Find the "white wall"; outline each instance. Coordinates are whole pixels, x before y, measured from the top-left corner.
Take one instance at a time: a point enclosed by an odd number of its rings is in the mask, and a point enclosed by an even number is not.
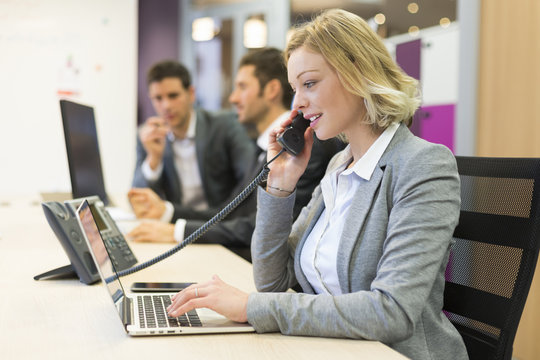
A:
[[[127,191],[131,182],[135,158],[137,33],[137,0],[46,0],[0,0],[0,197],[45,192],[70,192],[71,188],[58,99],[64,98],[94,106],[107,192],[116,194]],[[71,91],[75,94],[66,96],[61,94]]]
[[[456,104],[458,100],[459,60],[459,28],[457,23],[453,23],[447,28],[442,28],[438,26],[422,29],[417,37],[413,37],[407,34],[399,35],[385,39],[385,43],[390,52],[395,56],[395,46],[398,44],[415,40],[420,38],[422,42],[420,75],[422,90],[422,105]]]

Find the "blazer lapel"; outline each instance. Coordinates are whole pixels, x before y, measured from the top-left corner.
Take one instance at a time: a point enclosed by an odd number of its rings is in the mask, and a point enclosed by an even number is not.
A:
[[[205,157],[205,151],[207,147],[208,137],[207,120],[204,114],[200,110],[196,110],[196,122],[195,139],[196,153],[199,170],[204,189],[207,190],[205,171],[206,162],[204,161]]]
[[[173,145],[171,141],[167,139],[165,150],[163,158],[164,165],[163,169],[168,183],[171,184],[169,191],[170,191],[170,198],[175,201],[181,202],[182,200],[181,185],[176,168],[174,161],[174,156]]]
[[[362,240],[359,235],[367,217],[379,188],[384,172],[378,165],[374,171],[369,181],[361,186],[354,195],[352,202],[347,218],[346,224],[348,224],[343,230],[338,249],[338,277],[342,292],[346,293],[350,292],[350,284],[349,267],[353,250]]]
[[[315,293],[315,292],[308,281],[300,265],[300,255],[303,247],[308,237],[324,209],[324,203],[322,193],[316,200],[316,202],[313,206],[313,210],[308,214],[308,218],[306,220],[309,225],[304,232],[295,250],[294,262],[295,272],[297,276],[297,280],[304,290],[309,293]],[[305,290],[310,289],[310,292]]]

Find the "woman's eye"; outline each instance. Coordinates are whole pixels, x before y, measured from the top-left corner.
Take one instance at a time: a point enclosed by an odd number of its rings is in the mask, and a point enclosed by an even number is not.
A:
[[[315,86],[315,82],[313,81],[307,81],[309,82],[305,82],[304,86],[305,84],[306,88],[311,88],[314,84]]]

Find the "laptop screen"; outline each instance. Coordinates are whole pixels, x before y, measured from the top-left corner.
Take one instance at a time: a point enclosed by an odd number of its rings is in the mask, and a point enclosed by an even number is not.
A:
[[[106,194],[101,163],[100,154],[93,107],[91,107],[66,100],[60,100],[60,103],[67,154],[72,190],[72,195],[74,199],[87,196],[98,195],[103,202],[108,206],[109,200]]]
[[[112,262],[95,220],[96,219],[95,212],[89,204],[87,200],[84,200],[79,207],[77,211],[82,227],[87,239],[96,264],[101,275],[102,279],[106,279],[106,286],[115,304],[124,297],[125,292],[121,283],[116,275],[117,272]]]

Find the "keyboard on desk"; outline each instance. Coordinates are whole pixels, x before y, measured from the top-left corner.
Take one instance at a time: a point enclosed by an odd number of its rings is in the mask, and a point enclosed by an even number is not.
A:
[[[183,327],[200,327],[202,324],[195,310],[193,310],[176,318],[170,317],[166,314],[166,309],[171,303],[171,295],[141,295],[136,297],[138,298],[138,310],[140,326],[142,328],[153,328],[176,327],[182,326]]]

